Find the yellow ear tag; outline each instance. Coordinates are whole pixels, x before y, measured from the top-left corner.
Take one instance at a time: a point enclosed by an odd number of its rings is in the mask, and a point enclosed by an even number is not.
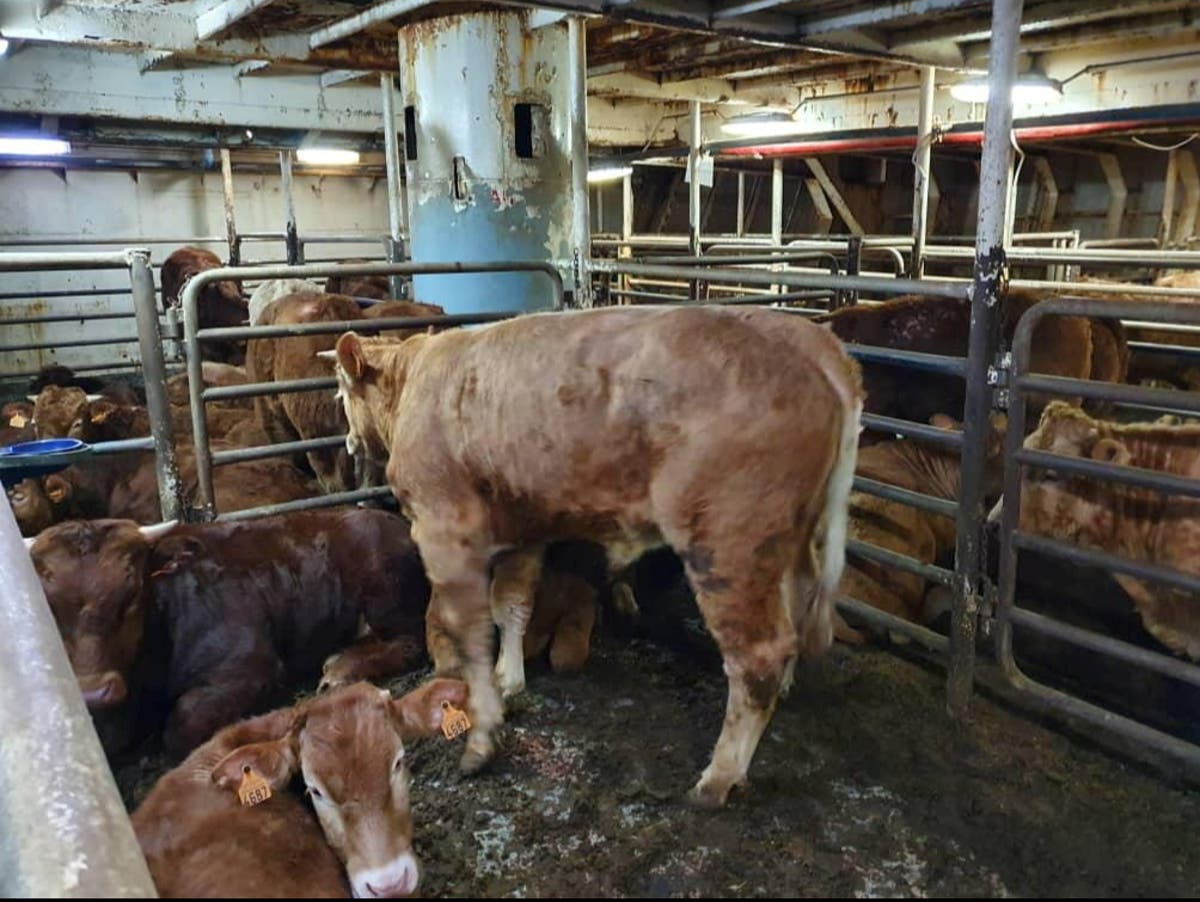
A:
[[[470,730],[471,724],[467,714],[456,708],[447,701],[443,701],[441,705],[443,714],[441,726],[443,734],[447,740],[452,740]]]
[[[16,428],[22,428],[29,422],[21,413],[17,413],[12,415],[9,421],[9,426]]]
[[[261,803],[271,798],[272,794],[270,784],[248,765],[243,768],[243,776],[238,791],[239,800],[243,806],[253,806]]]

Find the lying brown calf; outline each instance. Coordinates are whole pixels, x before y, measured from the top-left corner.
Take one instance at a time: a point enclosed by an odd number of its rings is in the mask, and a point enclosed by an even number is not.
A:
[[[347,876],[355,897],[364,898],[411,895],[418,887],[419,869],[412,847],[413,829],[404,743],[435,734],[440,728],[444,703],[464,708],[468,688],[460,681],[436,679],[399,699],[361,682],[223,729],[158,781],[131,818],[159,894],[166,898],[347,897]],[[241,805],[238,790],[248,769],[270,783],[271,797],[255,805]],[[317,816],[289,787],[297,771],[301,774]]]
[[[350,508],[300,512],[246,521],[145,527],[123,520],[71,521],[48,529],[30,542],[31,554],[86,700],[94,710],[120,705],[136,689],[138,710],[168,709],[164,738],[169,751],[182,754],[204,741],[218,728],[270,704],[284,687],[316,674],[327,656],[353,642],[363,619],[377,638],[392,641],[393,654],[379,664],[395,672],[419,662],[428,586],[405,520],[382,511]]]

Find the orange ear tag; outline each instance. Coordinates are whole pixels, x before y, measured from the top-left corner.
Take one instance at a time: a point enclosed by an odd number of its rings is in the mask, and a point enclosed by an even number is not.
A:
[[[471,729],[471,724],[467,714],[456,708],[447,701],[442,701],[441,708],[443,713],[441,727],[443,734],[447,740],[452,740]]]
[[[247,765],[243,769],[243,776],[238,791],[239,800],[243,806],[253,806],[261,803],[271,798],[272,792],[268,781]]]
[[[16,428],[23,428],[27,423],[28,421],[22,414],[18,413],[13,415],[12,415],[9,421],[9,426]]]

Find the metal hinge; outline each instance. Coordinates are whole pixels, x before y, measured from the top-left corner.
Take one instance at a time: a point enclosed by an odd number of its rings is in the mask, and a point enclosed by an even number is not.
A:
[[[1005,351],[999,357],[998,361],[993,365],[988,367],[987,374],[987,384],[993,387],[996,406],[1002,409],[1008,410],[1011,395],[1009,386],[1012,366],[1012,352]]]

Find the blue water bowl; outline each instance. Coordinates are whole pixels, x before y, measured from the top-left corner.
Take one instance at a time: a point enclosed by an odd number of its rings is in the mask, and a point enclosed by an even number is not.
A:
[[[15,484],[26,478],[45,476],[59,471],[90,456],[92,452],[91,446],[77,439],[55,438],[20,443],[0,447],[0,481],[7,487]]]

